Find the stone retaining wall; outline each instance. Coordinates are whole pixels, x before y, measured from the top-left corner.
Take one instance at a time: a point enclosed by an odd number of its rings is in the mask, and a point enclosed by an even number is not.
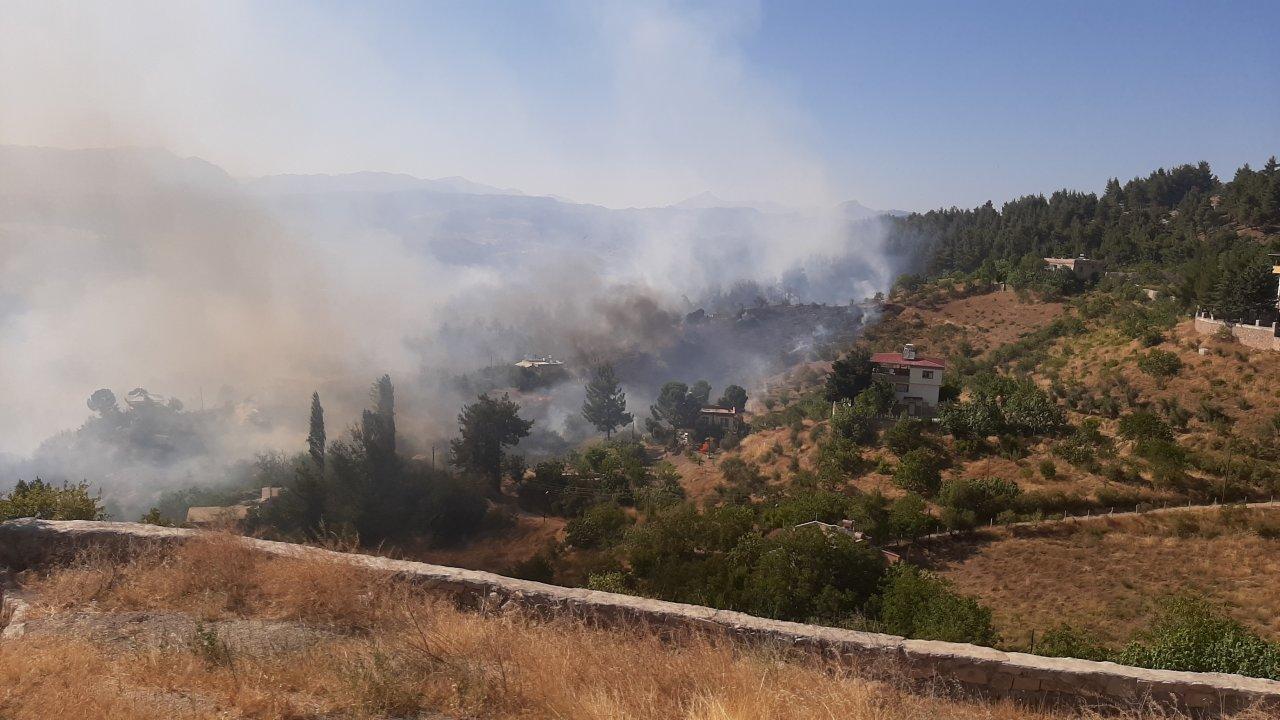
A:
[[[549,615],[567,615],[615,625],[629,624],[717,634],[744,641],[773,643],[869,671],[897,668],[924,682],[934,682],[969,693],[986,696],[1010,696],[1040,703],[1116,705],[1154,701],[1209,714],[1257,704],[1280,711],[1280,682],[1223,674],[1150,670],[1109,663],[1011,653],[967,644],[925,641],[759,618],[736,612],[514,579],[483,572],[361,555],[338,553],[313,547],[245,538],[252,547],[270,555],[334,560],[393,574],[466,603],[496,609],[515,609]],[[126,523],[22,519],[0,523],[0,565],[20,569],[69,560],[86,547],[99,546],[126,556],[149,547],[171,545],[203,534],[199,531]]]
[[[1268,350],[1280,350],[1280,337],[1277,337],[1277,328],[1275,323],[1268,325],[1255,325],[1244,323],[1232,323],[1217,319],[1206,313],[1198,312],[1194,321],[1195,330],[1201,334],[1214,334],[1224,327],[1228,327],[1232,335],[1243,345],[1257,349]]]

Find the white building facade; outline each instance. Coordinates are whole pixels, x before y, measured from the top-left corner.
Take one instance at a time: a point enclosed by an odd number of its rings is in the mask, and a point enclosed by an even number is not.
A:
[[[901,353],[874,353],[871,358],[873,366],[872,379],[883,379],[894,385],[895,401],[906,410],[909,415],[930,416],[936,412],[939,402],[940,390],[946,365],[944,359],[919,356],[913,345],[907,344]]]

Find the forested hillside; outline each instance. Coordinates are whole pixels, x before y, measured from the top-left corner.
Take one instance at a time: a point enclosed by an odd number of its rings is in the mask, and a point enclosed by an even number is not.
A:
[[[1020,269],[1036,270],[1040,257],[1085,255],[1106,261],[1112,268],[1132,271],[1145,283],[1162,286],[1187,301],[1210,307],[1221,302],[1222,286],[1233,284],[1257,287],[1262,270],[1270,265],[1265,255],[1280,238],[1280,170],[1273,155],[1259,171],[1244,165],[1228,183],[1216,177],[1207,163],[1162,169],[1123,184],[1111,178],[1102,196],[1065,190],[1046,196],[1028,195],[996,208],[990,202],[973,210],[942,209],[889,220],[889,245],[901,256],[913,258],[915,271],[930,277],[958,273],[972,273],[989,278],[1003,278]],[[1266,283],[1274,297],[1274,284],[1268,276]]]

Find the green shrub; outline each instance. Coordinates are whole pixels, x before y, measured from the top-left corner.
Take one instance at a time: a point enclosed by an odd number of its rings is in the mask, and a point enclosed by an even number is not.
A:
[[[1135,454],[1151,461],[1155,464],[1164,464],[1175,467],[1180,467],[1186,464],[1187,458],[1187,451],[1168,439],[1153,437],[1147,437],[1137,440],[1134,446]]]
[[[944,506],[941,513],[940,520],[941,524],[948,530],[953,531],[965,531],[973,529],[977,524],[978,520],[974,511],[950,506]]]
[[[1148,440],[1156,440],[1173,441],[1173,430],[1156,414],[1145,411],[1136,411],[1128,414],[1120,418],[1119,429],[1121,436],[1131,441]]]
[[[1143,332],[1138,339],[1144,347],[1153,347],[1162,343],[1165,339],[1164,333],[1157,329],[1153,328],[1149,328]]]
[[[983,522],[993,519],[1002,512],[1012,508],[1021,493],[1020,489],[1014,482],[999,478],[960,478],[949,481],[943,486],[938,499],[943,506],[962,511],[970,511],[978,522]]]
[[[994,400],[980,397],[968,402],[958,402],[943,408],[938,415],[939,424],[943,429],[957,438],[984,438],[1001,433],[1004,424],[1001,412]]]
[[[1155,377],[1161,378],[1176,375],[1182,367],[1181,359],[1174,353],[1157,349],[1153,349],[1145,355],[1139,358],[1137,362],[1138,367],[1144,372]]]
[[[909,540],[913,540],[932,531],[937,526],[937,520],[928,513],[926,502],[919,494],[909,493],[894,501],[888,511],[889,534],[894,538]]]
[[[566,527],[566,540],[570,545],[580,548],[595,548],[614,544],[621,539],[622,535],[630,520],[624,510],[615,503],[603,503],[587,509],[581,517],[571,520]]]
[[[933,450],[926,448],[918,448],[904,454],[893,474],[892,479],[895,485],[909,492],[914,492],[926,497],[931,497],[936,493],[941,481],[941,470],[946,464],[945,458]]]
[[[1069,625],[1063,624],[1044,633],[1034,644],[1031,651],[1039,656],[1062,657],[1100,661],[1108,659],[1108,652],[1087,632]]]
[[[1112,440],[1099,430],[1100,422],[1097,418],[1089,418],[1068,437],[1054,445],[1052,452],[1073,465],[1096,471],[1098,458],[1111,456],[1114,452]]]
[[[853,500],[840,493],[816,490],[798,492],[780,501],[763,512],[761,522],[764,528],[784,528],[815,520],[833,524],[852,516]]]
[[[167,527],[173,527],[175,524],[167,520],[161,513],[158,507],[152,507],[143,515],[139,518],[139,523]]]
[[[473,485],[461,479],[442,475],[433,477],[433,481],[425,484],[421,501],[423,508],[415,524],[420,530],[428,532],[434,541],[447,544],[458,541],[477,532],[484,520],[488,511],[488,503]]]
[[[873,416],[888,412],[892,407],[895,401],[895,393],[893,385],[884,379],[877,379],[856,397],[853,403],[853,407],[865,414]]]
[[[1116,655],[1116,662],[1157,669],[1233,673],[1253,677],[1280,680],[1280,644],[1265,640],[1200,599],[1184,597],[1166,600],[1152,627]]]
[[[725,484],[730,488],[738,490],[748,495],[758,493],[764,489],[767,482],[758,465],[746,461],[738,457],[729,457],[720,462],[720,470]]]
[[[1049,459],[1044,459],[1039,464],[1039,469],[1042,476],[1047,480],[1053,480],[1057,474],[1057,468],[1053,461]]]
[[[820,622],[841,622],[857,614],[875,592],[884,571],[884,560],[877,551],[842,534],[827,534],[815,528],[789,529],[767,538],[754,534],[745,535],[729,553],[721,570],[726,575],[712,582],[725,589],[731,608],[762,616],[795,620],[816,620]]]
[[[731,430],[725,434],[720,443],[720,448],[725,451],[731,451],[737,448],[740,444],[740,440],[737,432],[732,430]]]
[[[20,480],[9,494],[0,496],[0,521],[15,518],[31,517],[49,520],[100,520],[106,517],[99,496],[90,496],[87,482],[71,485],[64,482],[60,487],[47,483],[38,478],[30,483]]]
[[[1012,432],[1028,436],[1055,433],[1065,426],[1066,422],[1064,413],[1048,396],[1043,390],[1029,383],[1025,383],[1007,399],[1001,409],[1005,425]]]
[[[927,445],[928,441],[924,434],[928,423],[918,418],[904,417],[884,432],[883,439],[885,445],[895,453],[901,455]]]
[[[588,575],[587,588],[593,590],[623,594],[634,594],[632,587],[633,579],[627,573],[619,571],[610,571],[612,572],[595,573]]]
[[[847,404],[839,404],[835,409],[830,424],[833,434],[840,438],[861,444],[869,442],[874,436],[873,415],[863,410]]]
[[[863,465],[862,451],[854,441],[836,436],[828,439],[819,446],[818,469],[819,475],[825,480],[832,482],[841,482],[859,470]]]
[[[997,636],[991,622],[991,612],[972,598],[957,594],[948,582],[907,563],[900,563],[889,569],[884,579],[878,605],[878,616],[887,632],[910,638],[991,645],[996,642]]]

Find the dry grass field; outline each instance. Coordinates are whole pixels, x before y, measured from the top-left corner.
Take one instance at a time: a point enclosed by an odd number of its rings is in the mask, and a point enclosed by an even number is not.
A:
[[[1228,614],[1272,640],[1280,637],[1280,510],[1255,510],[1244,514],[1208,510],[1130,517],[1122,520],[1102,519],[1041,529],[997,529],[969,539],[937,543],[912,556],[952,580],[960,591],[976,597],[993,612],[996,625],[1008,645],[1027,647],[1031,630],[1045,631],[1066,622],[1091,633],[1101,642],[1118,646],[1149,622],[1160,598],[1173,594],[1194,594],[1218,603]]]
[[[192,543],[168,554],[151,555],[123,564],[92,557],[46,576],[24,578],[24,589],[38,604],[24,636],[0,642],[0,716],[8,720],[184,718],[532,718],[736,720],[750,718],[872,720],[1045,720],[1079,715],[1025,709],[1009,703],[987,704],[907,692],[891,679],[870,680],[849,672],[790,660],[764,649],[747,649],[702,638],[662,638],[645,631],[608,631],[572,622],[467,613],[350,566],[260,556],[229,538]],[[1152,711],[1110,716],[1136,719],[1174,717]]]
[[[553,516],[542,517],[520,514],[514,516],[512,525],[495,532],[485,534],[459,547],[407,547],[398,555],[405,558],[436,564],[502,573],[519,563],[527,560],[557,542],[563,540],[565,519]]]
[[[1166,379],[1156,379],[1141,371],[1135,363],[1135,357],[1148,351],[1136,341],[1117,340],[1110,332],[1096,332],[1077,338],[1066,338],[1055,341],[1054,352],[1060,359],[1061,368],[1057,371],[1063,382],[1096,388],[1131,387],[1138,400],[1154,403],[1175,401],[1190,412],[1197,410],[1202,402],[1210,404],[1223,414],[1236,434],[1260,440],[1274,440],[1277,431],[1270,421],[1280,412],[1280,390],[1273,381],[1280,371],[1280,353],[1253,349],[1240,344],[1197,333],[1191,319],[1178,323],[1155,348],[1176,354],[1184,367],[1175,375]],[[1208,439],[1207,424],[1193,415],[1189,425],[1191,445],[1204,444]],[[1199,354],[1199,348],[1205,348],[1206,354]]]
[[[1019,339],[1025,334],[1048,324],[1065,312],[1066,306],[1059,302],[1022,302],[1013,291],[1000,291],[966,297],[931,306],[909,308],[898,317],[901,322],[925,327],[954,326],[967,331],[967,337],[976,351],[981,352]]]

